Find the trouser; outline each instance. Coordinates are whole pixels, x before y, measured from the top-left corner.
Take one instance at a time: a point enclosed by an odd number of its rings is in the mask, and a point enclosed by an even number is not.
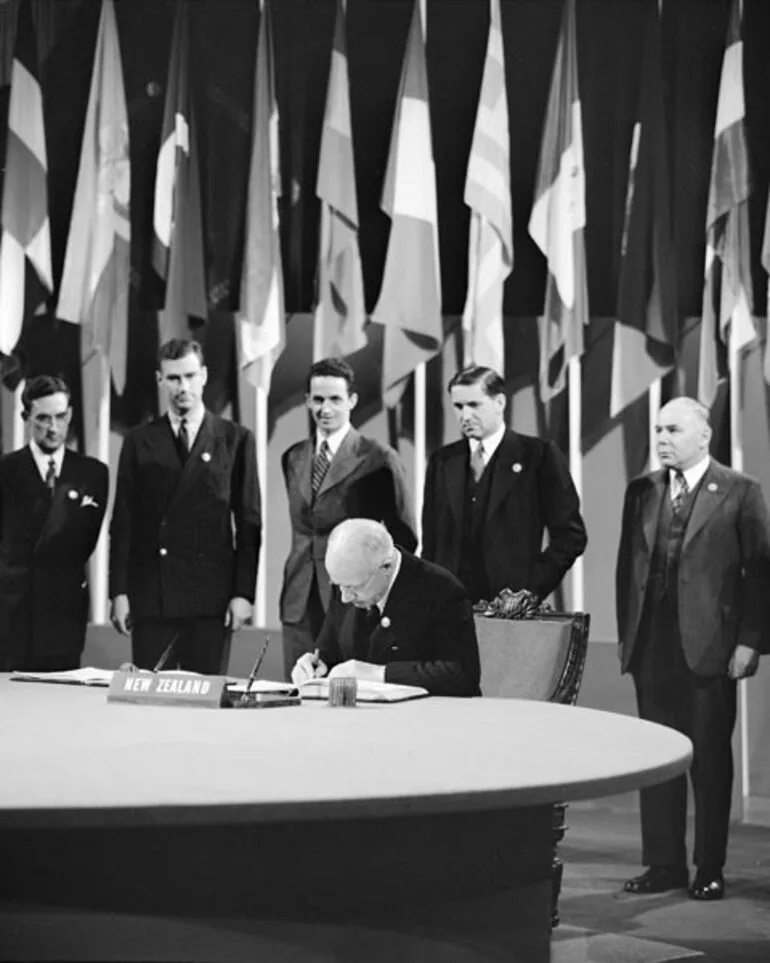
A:
[[[316,582],[315,577],[312,582],[306,607],[302,617],[297,623],[282,623],[282,638],[284,661],[284,674],[287,681],[291,679],[291,672],[298,658],[305,653],[313,651],[315,646],[315,641],[320,633],[325,617],[325,613]]]
[[[198,618],[137,619],[132,631],[132,656],[135,666],[144,669],[154,669],[172,642],[173,647],[163,666],[164,669],[180,669],[213,675],[225,674],[228,666],[232,633],[224,624],[222,618]]]
[[[707,872],[720,872],[725,862],[728,836],[733,774],[731,739],[736,717],[736,683],[726,677],[702,677],[689,672],[681,678],[652,682],[634,676],[640,718],[668,726],[681,732],[692,740],[694,749],[690,774],[693,790],[695,820],[694,861],[696,867]],[[642,863],[648,866],[681,866],[687,864],[686,841],[687,778],[682,775],[664,783],[641,791]]]

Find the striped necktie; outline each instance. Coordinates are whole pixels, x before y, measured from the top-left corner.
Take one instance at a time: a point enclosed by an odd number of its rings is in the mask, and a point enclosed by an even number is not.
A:
[[[327,441],[324,440],[315,456],[312,467],[311,484],[312,493],[314,497],[317,495],[330,464],[330,449]]]
[[[672,509],[675,514],[679,514],[682,511],[684,500],[689,493],[689,487],[686,478],[681,470],[677,470],[674,475],[674,479],[676,483],[676,488],[672,496]]]
[[[56,484],[56,465],[54,457],[49,457],[47,469],[44,481],[46,486],[51,494],[52,496],[54,492]]]
[[[475,481],[478,483],[485,469],[485,463],[483,446],[480,442],[473,450],[471,455],[470,464]]]

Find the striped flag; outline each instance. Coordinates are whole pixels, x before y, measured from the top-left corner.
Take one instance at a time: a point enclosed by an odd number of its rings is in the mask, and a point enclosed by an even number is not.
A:
[[[613,417],[645,392],[675,364],[678,339],[675,265],[671,226],[671,198],[667,130],[665,118],[662,79],[661,26],[657,0],[648,0],[645,12],[645,44],[640,82],[637,118],[632,139],[619,286],[617,320],[614,330],[610,413]]]
[[[321,226],[318,273],[318,300],[315,315],[313,359],[351,354],[366,344],[364,330],[366,316],[358,234],[359,227],[350,112],[348,72],[345,37],[345,18],[341,0],[337,0],[336,24],[321,144],[316,192],[321,202]]]
[[[37,47],[29,0],[23,0],[19,7],[16,46],[12,67],[5,171],[2,202],[2,234],[0,238],[0,352],[10,355],[19,340],[24,319],[38,310],[53,289],[47,187],[47,166],[42,97],[37,68]]]
[[[83,358],[84,364],[97,352],[108,358],[116,390],[121,394],[125,385],[130,251],[130,169],[128,123],[122,67],[113,0],[103,0],[76,188],[57,311],[57,317],[82,326]]]
[[[273,368],[285,344],[285,314],[279,226],[278,201],[280,194],[279,116],[275,94],[274,63],[269,7],[265,1],[261,17],[256,58],[254,102],[253,137],[246,216],[244,261],[241,281],[239,318],[241,350],[240,366],[253,385],[268,392]]]
[[[204,323],[207,317],[200,181],[198,166],[195,117],[189,79],[189,4],[180,0],[177,4],[167,83],[160,151],[157,161],[153,218],[154,230],[152,260],[154,268],[165,284],[164,306],[159,315],[159,332],[161,344],[173,337],[190,337],[191,317]]]
[[[751,307],[751,283],[748,211],[748,199],[752,189],[745,132],[745,110],[743,76],[743,50],[740,0],[733,0],[720,82],[706,223],[706,258],[698,375],[698,399],[709,407],[716,396],[718,381],[727,375],[727,354],[726,347],[728,328],[735,350],[739,350],[753,341],[756,336]]]
[[[567,364],[571,358],[582,354],[584,346],[583,328],[588,322],[588,301],[586,275],[584,231],[586,221],[585,204],[585,175],[583,153],[581,110],[578,83],[574,0],[565,0],[563,18],[552,78],[538,169],[534,204],[528,227],[529,233],[548,261],[544,311],[540,321],[540,385],[542,401],[548,400],[564,389]]]
[[[381,206],[392,222],[381,291],[371,319],[385,326],[384,338],[383,391],[390,405],[399,399],[408,377],[416,367],[440,350],[443,332],[442,326],[436,186],[430,124],[423,27],[418,0],[415,1],[413,14],[398,94]]]
[[[465,186],[464,201],[471,210],[469,241],[469,284],[463,319],[466,363],[486,365],[502,373],[504,365],[503,316],[503,286],[513,267],[512,215],[510,184],[509,129],[500,5],[499,0],[490,0],[490,24],[485,66]]]

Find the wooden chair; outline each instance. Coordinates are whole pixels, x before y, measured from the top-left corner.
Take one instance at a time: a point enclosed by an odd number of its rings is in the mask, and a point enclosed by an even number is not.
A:
[[[586,658],[590,621],[590,615],[585,613],[547,613],[531,619],[513,620],[475,616],[481,663],[481,690],[484,697],[531,699],[571,705],[576,703]],[[558,853],[558,845],[565,835],[565,804],[556,804],[554,808],[554,837],[552,926],[559,924],[559,899],[564,865]]]

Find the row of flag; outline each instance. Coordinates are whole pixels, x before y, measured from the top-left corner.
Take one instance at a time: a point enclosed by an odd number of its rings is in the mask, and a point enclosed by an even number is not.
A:
[[[402,68],[381,203],[391,225],[381,290],[370,320],[364,305],[343,1],[338,0],[316,187],[321,213],[314,346],[314,357],[349,354],[364,346],[367,320],[384,325],[383,388],[388,400],[395,400],[414,369],[440,350],[443,338],[436,177],[430,126],[424,14],[416,0]],[[130,181],[128,121],[113,0],[103,0],[75,195],[56,315],[82,326],[83,362],[97,353],[108,360],[116,391],[125,384],[130,242]],[[675,365],[679,341],[671,219],[671,193],[662,75],[659,0],[648,0],[638,108],[631,146],[613,355],[611,414],[617,413]],[[585,183],[574,0],[566,0],[546,112],[529,232],[548,264],[543,315],[540,320],[540,396],[546,401],[563,389],[568,362],[583,353],[585,324],[589,321],[585,249]],[[706,229],[706,254],[698,394],[707,404],[713,400],[718,379],[725,374],[727,338],[739,349],[756,338],[751,309],[747,206],[751,185],[745,134],[740,0],[733,0],[720,86]],[[503,289],[514,265],[508,112],[500,0],[489,0],[489,34],[463,198],[470,210],[468,288],[463,320],[466,360],[503,369]],[[25,317],[43,307],[53,292],[46,180],[47,166],[42,104],[30,0],[20,3],[10,98],[0,246],[0,352],[13,353]],[[195,110],[190,85],[188,4],[177,3],[154,195],[152,264],[166,287],[159,319],[161,340],[186,333],[207,315]],[[253,384],[269,391],[271,371],[286,339],[278,203],[281,192],[277,102],[269,6],[262,0],[255,73],[252,139],[238,327],[240,362]],[[770,206],[761,261],[770,273]]]

